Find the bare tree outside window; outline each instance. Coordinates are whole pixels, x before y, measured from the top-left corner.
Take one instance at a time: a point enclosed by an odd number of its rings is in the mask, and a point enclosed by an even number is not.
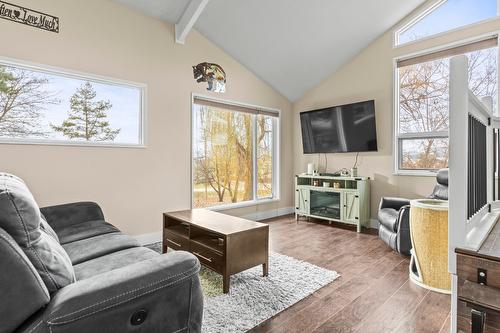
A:
[[[273,135],[274,125],[272,117],[228,110],[200,105],[195,105],[194,116],[193,141],[193,207],[198,208],[249,201],[255,198],[269,198],[273,196]],[[255,172],[257,179],[253,179],[254,175],[254,148],[255,152],[257,170]],[[257,193],[253,193],[255,181]],[[254,126],[256,125],[255,134],[254,138]]]
[[[273,187],[272,189],[273,180],[273,118],[265,115],[259,115],[257,118],[257,166],[258,170],[257,175],[258,179],[257,184],[257,194],[258,198],[271,198],[273,195]]]
[[[142,144],[142,116],[144,87],[140,84],[126,83],[103,78],[93,78],[90,74],[86,76],[69,72],[19,63],[0,61],[0,142],[31,143],[68,143],[77,142],[85,144],[108,144],[133,145]]]
[[[33,74],[29,71],[21,69],[12,68],[0,65],[0,136],[6,136],[14,138],[21,138],[28,135],[38,137],[45,137],[47,134],[45,130],[38,125],[43,116],[42,111],[46,109],[48,106],[60,103],[56,92],[50,91],[46,86],[49,81],[45,78]]]
[[[198,149],[196,153],[195,168],[194,207],[200,207],[211,206],[226,203],[233,203],[250,200],[253,196],[252,177],[252,123],[251,115],[224,110],[201,106],[196,114],[199,126],[196,130],[199,135]]]
[[[444,58],[399,68],[399,134],[407,134],[405,138],[399,139],[399,147],[400,151],[399,164],[401,169],[421,169],[432,170],[447,167],[449,152],[447,133],[449,121],[448,113],[449,105],[449,58]],[[492,96],[496,107],[497,87],[497,47],[469,53],[469,87],[476,96]],[[445,133],[444,137],[437,137],[430,134]],[[424,137],[427,132],[429,137]],[[412,134],[417,134],[412,138]]]

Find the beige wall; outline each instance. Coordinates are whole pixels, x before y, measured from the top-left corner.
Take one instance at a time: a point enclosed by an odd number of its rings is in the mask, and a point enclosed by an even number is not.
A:
[[[368,99],[376,99],[379,152],[373,153],[361,153],[359,161],[359,174],[372,177],[372,216],[374,216],[380,197],[390,195],[413,197],[427,195],[432,189],[434,179],[426,177],[393,176],[392,137],[393,110],[392,105],[392,59],[397,57],[484,33],[500,30],[500,19],[405,47],[393,49],[391,32],[387,32],[334,74],[309,92],[292,106],[286,99],[194,30],[190,35],[185,46],[174,44],[174,26],[147,17],[109,1],[95,0],[19,0],[15,3],[59,16],[61,20],[61,31],[58,35],[0,19],[0,56],[148,84],[147,133],[147,149],[22,145],[0,145],[0,170],[15,173],[27,181],[40,205],[47,205],[80,200],[93,200],[101,204],[109,220],[130,234],[142,234],[160,231],[162,211],[188,208],[190,203],[190,97],[192,92],[210,95],[203,85],[196,84],[192,77],[191,65],[204,61],[216,62],[224,67],[228,75],[227,91],[222,98],[281,109],[282,113],[281,141],[286,143],[292,140],[293,145],[285,144],[281,145],[281,201],[276,203],[231,210],[227,213],[244,216],[293,206],[293,173],[304,172],[307,162],[317,160],[317,155],[302,155],[298,112],[310,109]],[[328,158],[328,171],[352,167],[355,154],[330,154]]]
[[[307,93],[293,105],[294,113],[294,164],[296,173],[305,172],[308,161],[317,163],[318,155],[302,155],[302,148],[300,131],[299,112],[329,106],[342,104],[371,99],[375,99],[378,142],[379,152],[361,153],[359,159],[358,174],[372,178],[371,213],[375,218],[379,201],[382,196],[398,196],[412,198],[430,195],[435,182],[434,177],[397,176],[393,174],[393,59],[453,42],[490,32],[500,30],[500,21],[498,19],[417,43],[394,49],[392,45],[392,29],[375,41],[343,67],[320,84]],[[328,154],[328,171],[332,172],[342,168],[351,168],[355,159],[355,153],[345,154]],[[324,157],[321,155],[321,165],[324,169]]]
[[[16,0],[18,4],[60,17],[60,34],[51,33],[0,19],[0,56],[17,59],[147,84],[148,89],[147,130],[147,149],[24,145],[0,145],[0,169],[20,176],[28,183],[41,206],[81,200],[92,200],[101,204],[108,219],[127,233],[142,234],[161,231],[161,212],[169,210],[188,209],[190,204],[190,100],[192,91],[209,95],[204,84],[197,84],[193,79],[191,66],[203,61],[215,62],[223,66],[228,76],[227,93],[216,97],[275,108],[282,110],[282,142],[289,142],[292,136],[291,103],[241,65],[195,31],[189,34],[185,46],[174,44],[174,26],[147,17],[109,1],[95,0]],[[281,202],[231,211],[232,214],[242,215],[292,206],[292,145],[283,145],[281,151]]]

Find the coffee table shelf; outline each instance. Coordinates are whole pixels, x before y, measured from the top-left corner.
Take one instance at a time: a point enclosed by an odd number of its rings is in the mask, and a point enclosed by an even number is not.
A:
[[[190,238],[189,237],[189,232],[190,234],[189,225],[179,224],[174,224],[169,226],[168,227],[169,232],[173,233],[182,237]]]

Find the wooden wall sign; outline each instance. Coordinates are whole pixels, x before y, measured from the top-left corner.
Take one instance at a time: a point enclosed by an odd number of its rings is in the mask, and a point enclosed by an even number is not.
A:
[[[41,29],[57,33],[59,32],[59,18],[51,15],[46,14],[41,12],[16,5],[6,2],[0,0],[0,18],[15,22],[20,23]]]

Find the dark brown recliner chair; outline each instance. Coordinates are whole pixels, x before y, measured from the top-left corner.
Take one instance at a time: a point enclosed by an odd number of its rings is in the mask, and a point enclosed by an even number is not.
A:
[[[409,220],[410,200],[401,198],[387,197],[383,197],[381,200],[378,213],[379,229],[379,237],[389,246],[401,254],[406,255],[410,255],[410,251],[412,247],[411,243],[410,234]],[[440,169],[437,174],[436,178],[437,182],[432,193],[429,197],[435,199],[448,200],[448,169]]]

